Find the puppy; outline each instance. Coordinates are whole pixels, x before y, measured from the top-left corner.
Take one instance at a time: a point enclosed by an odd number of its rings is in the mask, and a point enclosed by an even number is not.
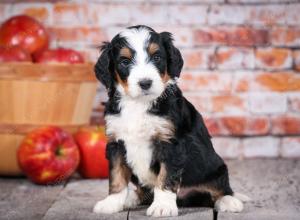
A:
[[[158,33],[146,26],[134,26],[128,28],[114,37],[111,42],[105,43],[102,47],[102,53],[95,66],[95,72],[97,77],[106,87],[109,99],[105,107],[106,133],[108,137],[106,156],[109,161],[110,172],[109,179],[109,196],[94,206],[94,213],[114,213],[129,208],[133,208],[140,204],[151,204],[147,211],[147,215],[157,217],[178,215],[178,206],[208,206],[220,211],[240,212],[243,208],[242,200],[248,200],[246,196],[233,193],[229,183],[228,171],[224,162],[215,152],[207,129],[201,116],[190,102],[185,99],[176,83],[183,66],[183,60],[179,50],[174,46],[171,34],[167,32]],[[130,181],[136,186],[135,190],[128,187]]]

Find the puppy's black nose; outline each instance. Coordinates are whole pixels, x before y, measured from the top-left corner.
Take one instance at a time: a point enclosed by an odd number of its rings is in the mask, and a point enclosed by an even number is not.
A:
[[[148,90],[151,86],[152,84],[152,80],[148,79],[144,79],[140,81],[138,82],[140,83],[138,83],[140,87],[144,90]]]

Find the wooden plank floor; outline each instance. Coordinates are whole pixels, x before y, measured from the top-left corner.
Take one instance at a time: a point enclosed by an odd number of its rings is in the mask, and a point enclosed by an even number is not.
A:
[[[93,205],[99,200],[104,198],[107,194],[108,184],[106,180],[84,180],[75,177],[67,183],[50,186],[41,186],[35,185],[23,178],[0,178],[0,220],[33,220],[37,219],[50,220],[66,220],[70,219],[74,220],[93,219],[127,219],[127,214],[129,214],[128,218],[133,220],[146,219],[151,219],[145,216],[146,207],[140,207],[129,212],[126,211],[112,215],[99,215],[92,213]],[[245,193],[254,200],[246,204],[243,213],[219,213],[219,220],[234,220],[263,219],[267,220],[296,219],[300,219],[300,160],[257,160],[235,161],[227,161],[228,165],[233,189],[238,192]],[[205,208],[184,208],[179,211],[179,217],[173,218],[163,218],[166,219],[212,219],[212,210]]]

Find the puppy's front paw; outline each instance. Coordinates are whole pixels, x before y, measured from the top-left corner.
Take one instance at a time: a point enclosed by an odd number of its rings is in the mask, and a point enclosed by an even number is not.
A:
[[[217,200],[215,204],[215,208],[217,211],[226,212],[241,212],[243,209],[243,203],[238,199],[232,196],[227,195]]]
[[[123,209],[124,204],[116,199],[116,198],[109,196],[103,200],[99,201],[98,201],[94,207],[93,212],[95,213],[99,213],[110,214],[122,211]]]
[[[140,202],[140,200],[137,194],[134,190],[130,189],[129,191],[128,189],[128,192],[125,202],[124,208],[126,209],[130,208],[134,208],[138,206]]]
[[[106,197],[104,200],[98,201],[94,207],[93,212],[97,213],[101,213],[110,214],[122,211],[124,209],[124,205],[127,194],[127,188],[125,188],[125,189],[118,193],[112,194]]]
[[[159,217],[176,216],[178,216],[178,209],[176,203],[176,202],[169,203],[161,202],[154,201],[151,205],[147,210],[147,214],[148,216]]]

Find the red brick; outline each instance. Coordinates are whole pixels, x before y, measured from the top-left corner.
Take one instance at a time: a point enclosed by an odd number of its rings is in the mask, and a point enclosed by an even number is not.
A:
[[[300,50],[295,50],[293,53],[294,64],[294,68],[295,70],[300,72]]]
[[[240,72],[234,75],[233,91],[240,92],[246,92],[251,90],[252,88],[252,86],[251,86],[254,76],[252,75],[256,74],[254,72],[250,72],[246,71],[247,72],[241,71]]]
[[[300,158],[300,138],[299,136],[297,137],[288,137],[282,138],[281,145],[281,156],[285,158]]]
[[[214,65],[214,49],[206,49],[200,48],[202,49],[191,49],[181,50],[184,60],[184,67],[188,69],[208,69],[213,67]]]
[[[253,49],[245,48],[235,48],[223,47],[218,49],[216,53],[216,65],[218,69],[243,69],[254,68],[254,51]]]
[[[80,4],[72,3],[60,2],[53,5],[53,23],[57,25],[67,24],[76,25],[80,24],[80,25],[89,23],[87,17],[89,13],[88,12],[88,8],[86,4]]]
[[[272,131],[271,129],[272,134],[281,135],[291,135],[300,134],[300,116],[296,115],[283,115],[279,116],[273,116],[271,119],[272,127]]]
[[[257,68],[270,69],[287,69],[292,67],[292,54],[291,50],[287,49],[273,48],[259,48],[261,49],[257,49],[255,53],[256,65]]]
[[[271,30],[271,32],[270,37],[272,45],[281,46],[298,46],[300,43],[300,28],[298,27],[278,27]]]
[[[287,72],[242,72],[234,76],[233,91],[239,92],[258,91],[264,91],[287,92],[295,92],[300,91],[300,75],[294,72],[291,71]]]
[[[215,118],[217,117],[210,117],[206,116],[208,117],[204,117],[204,121],[207,128],[209,132],[212,136],[216,136],[222,134],[222,128],[220,126],[219,121]]]
[[[232,135],[242,135],[245,133],[247,121],[248,120],[244,117],[228,116],[220,119],[221,122],[223,127],[224,128],[226,133]]]
[[[256,86],[252,86],[255,88],[253,89],[261,90],[280,91],[280,92],[289,91],[300,91],[300,75],[298,74],[293,73],[289,72],[281,72],[279,73],[263,73],[256,76],[255,79]]]
[[[245,100],[240,96],[234,95],[218,95],[216,96],[212,96],[212,112],[217,113],[227,113],[236,114],[246,112],[247,109]]]
[[[203,72],[199,73],[200,72],[183,72],[179,80],[179,84],[183,91],[191,91],[212,92],[230,92],[232,88],[232,75],[228,73],[229,74],[222,74],[214,72],[206,72],[208,73]]]
[[[269,130],[269,121],[267,117],[257,117],[237,116],[224,116],[219,119],[221,124],[222,129],[222,134],[231,135],[263,135],[268,134]]]
[[[68,28],[64,27],[53,27],[48,29],[50,34],[51,32],[51,36],[52,40],[59,41],[77,42],[82,41],[96,44],[97,45],[101,45],[103,41],[109,40],[108,39],[105,33],[101,28],[95,27],[72,27]]]
[[[263,29],[256,29],[245,27],[223,28],[225,27],[216,27],[214,28],[206,28],[196,29],[194,32],[194,40],[196,45],[225,45],[242,46],[263,45],[267,45],[269,41],[268,31]]]
[[[216,117],[218,116],[206,116],[205,119],[205,123],[212,136],[233,136],[231,135],[237,136],[260,135],[264,135],[269,134],[270,126],[269,118],[264,116],[222,116]]]
[[[245,134],[248,135],[265,135],[269,133],[270,129],[270,125],[269,118],[265,117],[255,117],[253,116],[248,118],[247,128]]]

